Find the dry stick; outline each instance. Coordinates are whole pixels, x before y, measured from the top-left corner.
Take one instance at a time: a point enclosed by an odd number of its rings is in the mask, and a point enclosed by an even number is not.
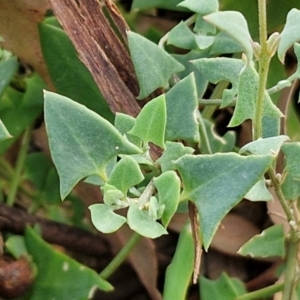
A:
[[[97,257],[100,257],[109,252],[108,248],[102,243],[100,235],[93,234],[85,230],[53,221],[45,219],[41,217],[34,216],[21,209],[11,207],[3,203],[0,203],[0,231],[8,231],[17,234],[23,234],[27,225],[33,226],[33,225],[37,224],[41,227],[42,236],[47,242],[63,246],[71,250],[77,251],[84,254]]]

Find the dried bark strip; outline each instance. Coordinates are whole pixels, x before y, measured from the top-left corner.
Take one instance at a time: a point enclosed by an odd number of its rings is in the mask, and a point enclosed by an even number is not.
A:
[[[96,0],[87,0],[83,1],[69,0],[49,0],[55,14],[76,48],[80,58],[89,70],[107,102],[113,113],[122,112],[135,117],[140,112],[140,107],[135,98],[139,90],[132,63],[126,48],[118,38],[111,27],[102,10],[103,3]],[[116,13],[113,14],[112,20],[116,19]],[[121,33],[120,27],[120,21],[117,25]],[[112,8],[116,12],[117,8]]]
[[[91,233],[85,230],[46,219],[28,214],[26,211],[5,205],[4,203],[0,203],[0,231],[8,231],[15,234],[23,234],[26,226],[38,224],[41,228],[42,236],[45,240],[51,243],[63,246],[71,250],[74,250],[87,255],[98,257],[102,256],[110,251],[100,241],[100,236]]]

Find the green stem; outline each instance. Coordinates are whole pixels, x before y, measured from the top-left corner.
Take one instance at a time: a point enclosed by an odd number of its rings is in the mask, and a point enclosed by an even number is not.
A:
[[[138,233],[134,232],[126,244],[106,267],[99,275],[104,279],[106,279],[112,275],[115,271],[125,260],[132,250],[136,245],[139,241],[141,237]]]
[[[25,160],[29,145],[31,136],[31,127],[27,128],[23,136],[21,144],[21,148],[17,159],[16,166],[12,179],[10,189],[7,200],[7,205],[12,206],[13,205],[16,197],[17,192],[21,177],[21,175],[25,161]]]
[[[222,103],[222,99],[198,99],[198,101],[199,105],[210,106],[220,106]],[[233,100],[233,101],[228,104],[228,106],[235,106],[236,104],[236,99]]]
[[[266,4],[266,0],[258,0],[259,20],[259,30],[261,50],[259,61],[259,82],[257,99],[257,103],[254,122],[253,127],[253,135],[254,139],[259,139],[262,135],[262,122],[264,102],[265,88],[266,86],[269,67],[270,60],[270,56],[268,52],[267,43],[267,27]]]
[[[236,297],[235,300],[244,300],[259,299],[269,297],[275,293],[281,291],[283,288],[283,283],[279,283],[281,284],[276,284],[269,286],[265,288],[260,289],[253,292],[248,293],[241,296]]]
[[[212,152],[209,140],[204,122],[203,118],[200,112],[198,110],[197,117],[199,124],[199,126],[200,138],[202,146],[201,149],[203,154],[212,154]]]
[[[223,94],[224,89],[226,89],[229,83],[226,81],[222,81],[217,84],[210,97],[210,99],[217,99],[222,97],[222,92]],[[215,111],[218,107],[220,105],[215,105],[213,106],[207,106],[203,109],[202,114],[202,115],[204,119],[211,119],[212,116]]]

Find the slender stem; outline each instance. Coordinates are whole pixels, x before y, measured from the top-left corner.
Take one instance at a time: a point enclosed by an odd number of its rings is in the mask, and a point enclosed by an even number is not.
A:
[[[253,135],[254,139],[259,139],[262,135],[262,122],[264,102],[265,89],[267,81],[268,72],[269,68],[270,58],[267,47],[267,27],[266,4],[266,0],[258,0],[259,18],[259,30],[261,50],[259,61],[259,82],[257,100],[257,105],[256,109],[254,122],[253,127]]]
[[[8,195],[7,202],[8,205],[11,206],[13,205],[16,197],[17,192],[21,177],[21,175],[25,161],[25,160],[29,145],[31,136],[31,127],[27,128],[23,136],[21,144],[21,148],[17,159],[15,171],[13,175],[9,193]]]
[[[222,103],[222,99],[198,99],[198,101],[199,105],[210,106],[220,106]],[[235,99],[231,102],[230,102],[228,106],[235,106],[236,104],[236,99]]]
[[[139,241],[141,237],[138,233],[134,232],[126,244],[113,259],[105,268],[99,275],[104,279],[106,279],[112,275],[115,271],[125,260],[132,250],[136,245]]]
[[[260,289],[243,295],[241,296],[236,297],[235,300],[244,300],[259,299],[271,296],[272,295],[277,292],[281,291],[283,288],[283,283],[277,284],[279,283],[272,285],[265,288]]]
[[[201,149],[203,154],[212,154],[212,152],[209,140],[204,122],[204,121],[200,112],[198,110],[197,117],[199,124],[199,129],[201,142],[202,146]]]
[[[217,99],[222,97],[222,94],[225,88],[227,88],[227,87],[229,83],[226,81],[222,81],[217,84],[210,97],[210,99]],[[214,105],[216,106],[207,106],[203,109],[202,114],[203,118],[206,119],[211,119],[212,116],[215,111],[218,107],[218,105]]]

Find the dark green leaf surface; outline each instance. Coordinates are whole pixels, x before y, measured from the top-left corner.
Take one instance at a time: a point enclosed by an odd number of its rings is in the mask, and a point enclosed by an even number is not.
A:
[[[106,178],[105,169],[108,162],[114,157],[120,154],[136,154],[141,152],[138,148],[129,142],[106,120],[84,106],[65,97],[51,92],[45,92],[45,119],[52,158],[57,169],[60,179],[60,190],[61,198],[64,199],[74,186],[82,179],[90,175],[97,174],[105,180]]]
[[[157,145],[162,148],[164,148],[165,136],[165,131],[167,118],[166,113],[166,103],[165,96],[161,95],[147,103],[142,109],[137,117],[134,125],[132,129],[128,133],[132,135],[136,136],[140,138],[145,142],[151,142]]]
[[[113,212],[113,207],[109,205],[105,204],[94,204],[89,206],[89,209],[91,213],[91,219],[93,224],[96,228],[98,230],[101,232],[106,233],[111,233],[117,231],[125,222],[126,224],[126,218]]]
[[[168,82],[173,74],[183,71],[184,67],[165,51],[144,37],[136,33],[130,31],[127,33],[128,37],[128,42],[131,56],[140,87],[140,93],[137,98],[142,99],[146,97],[158,88],[165,88],[168,86]]]
[[[147,9],[155,7],[160,8],[168,9],[173,10],[183,10],[177,5],[183,0],[167,0],[169,1],[163,0],[150,0],[152,1],[144,0],[133,0],[132,7],[132,9]]]
[[[230,278],[224,273],[216,280],[210,280],[204,277],[200,277],[200,288],[201,300],[232,300],[239,296],[240,296],[246,293],[246,290],[243,284],[240,280],[234,278]]]
[[[198,142],[200,138],[198,128],[198,123],[195,117],[198,107],[197,92],[195,80],[193,73],[192,73],[177,84],[168,91],[166,95],[167,116],[166,133],[166,140],[172,141],[175,140],[184,140],[194,142]]]
[[[194,243],[190,226],[190,224],[185,225],[180,234],[175,253],[171,263],[168,267],[166,273],[166,277],[164,287],[163,298],[164,300],[185,299],[190,285],[190,281],[192,276],[194,264]]]
[[[56,251],[36,234],[33,229],[28,228],[26,229],[25,240],[26,246],[29,252],[32,256],[37,267],[38,273],[37,277],[30,295],[30,300],[76,300],[89,299],[93,295],[97,288],[106,291],[112,290],[112,286],[108,282],[103,279],[94,271],[79,263],[63,253]]]
[[[244,157],[234,153],[223,153],[225,154],[203,155],[185,155],[175,162],[183,182],[183,192],[180,198],[194,201],[198,209],[200,217],[200,226],[204,248],[208,249],[214,234],[223,218],[246,194],[262,177],[272,163],[274,158],[270,156],[250,156]]]
[[[54,25],[51,17],[39,25],[39,32],[43,54],[53,83],[58,93],[70,98],[77,102],[81,103],[110,121],[112,121],[114,117],[107,104],[100,92],[90,73],[83,63],[81,62],[75,49],[72,43],[65,32],[61,28]]]
[[[268,228],[258,235],[256,235],[252,238],[245,244],[239,249],[238,253],[245,256],[249,255],[252,257],[274,257],[278,256],[283,258],[285,254],[285,236],[284,231],[282,225],[277,224]]]

